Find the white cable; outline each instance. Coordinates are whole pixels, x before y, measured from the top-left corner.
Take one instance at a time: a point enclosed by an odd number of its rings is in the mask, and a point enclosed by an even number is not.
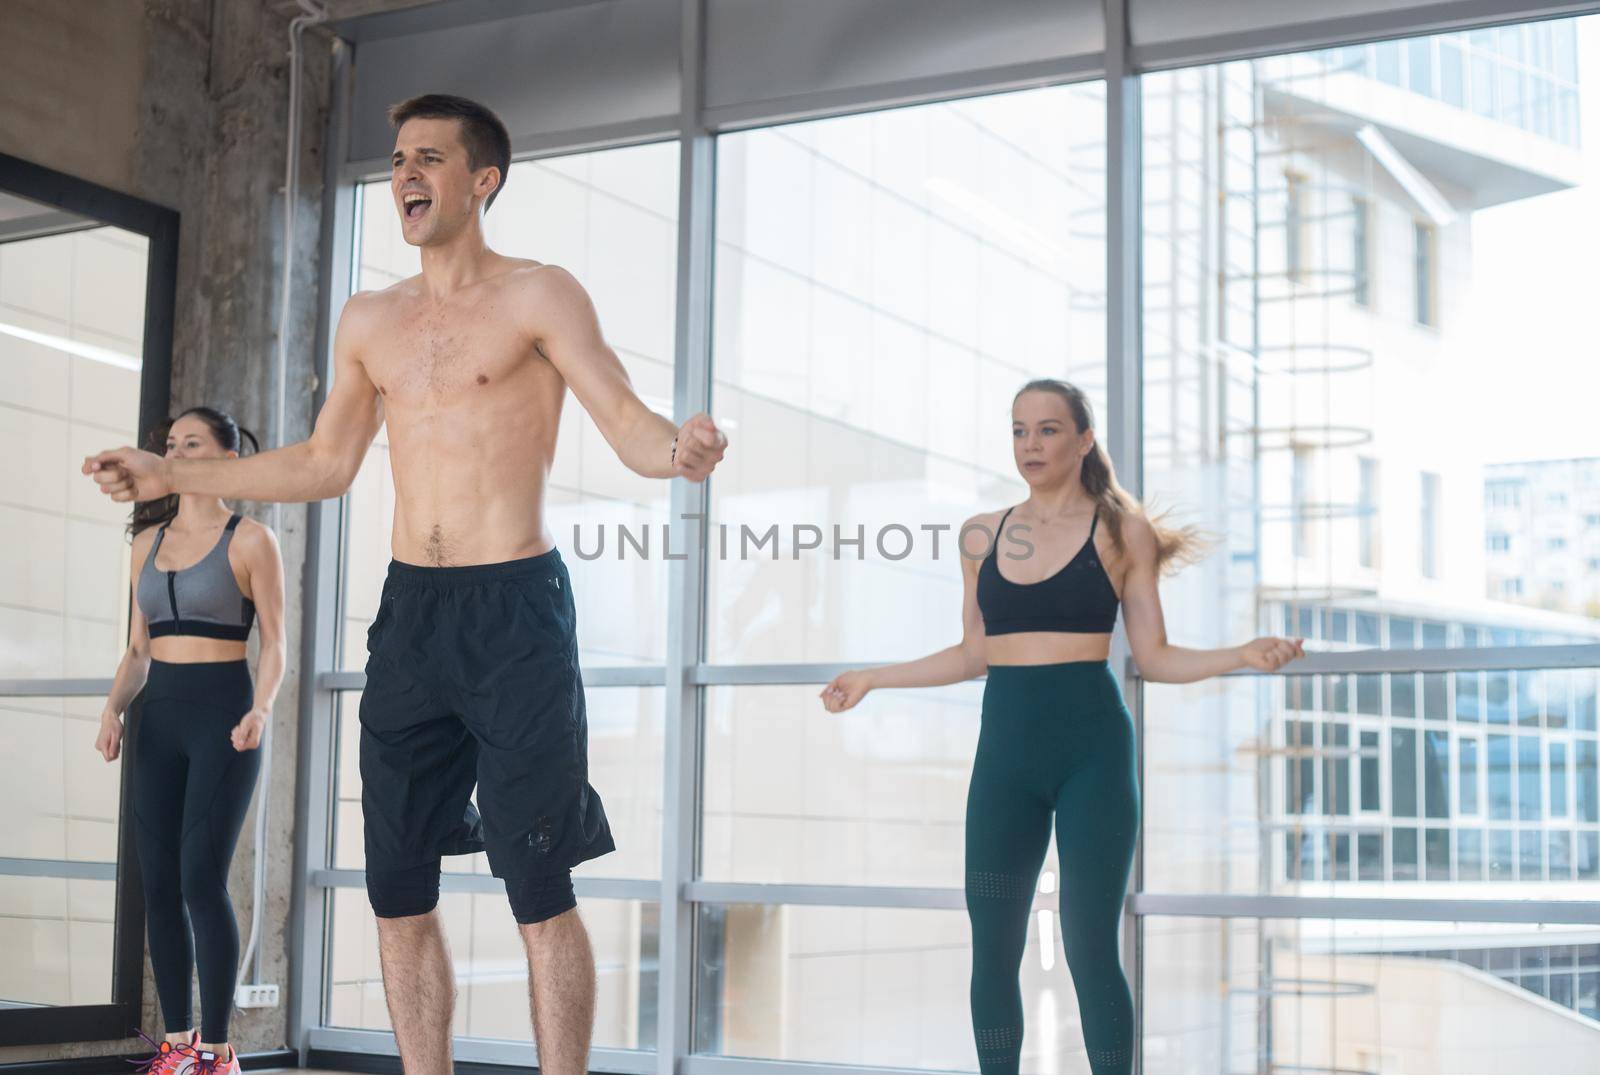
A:
[[[286,371],[290,310],[293,239],[299,161],[300,63],[299,39],[305,27],[328,20],[328,12],[318,0],[296,0],[302,13],[289,23],[289,96],[284,195],[284,230],[282,248],[282,269],[275,363],[276,383],[273,447],[284,447],[287,388]],[[260,787],[255,830],[254,896],[249,936],[236,977],[235,994],[245,982],[247,969],[254,960],[252,981],[261,984],[261,955],[259,941],[266,882],[266,838],[271,770],[271,719],[263,730]],[[272,503],[272,530],[281,535],[282,503]]]

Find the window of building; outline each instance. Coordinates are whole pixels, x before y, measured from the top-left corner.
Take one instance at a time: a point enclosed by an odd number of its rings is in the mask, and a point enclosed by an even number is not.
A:
[[[1285,174],[1286,194],[1285,221],[1285,260],[1286,272],[1289,279],[1298,282],[1302,281],[1304,275],[1306,204],[1306,176],[1289,171]]]
[[[1508,508],[1520,506],[1523,481],[1515,479],[1501,479],[1488,481],[1485,485],[1487,506],[1497,508]]]
[[[1292,463],[1292,550],[1296,557],[1312,556],[1314,532],[1313,520],[1309,502],[1313,492],[1313,449],[1299,445],[1293,450]]]
[[[1421,478],[1419,562],[1419,569],[1424,577],[1437,578],[1439,574],[1438,554],[1440,519],[1440,475],[1423,471]]]
[[[1431,327],[1437,325],[1436,296],[1436,230],[1432,225],[1419,221],[1414,224],[1415,254],[1415,319],[1418,324]]]
[[[1439,96],[1446,103],[1456,107],[1462,107],[1465,97],[1463,55],[1458,39],[1453,37],[1444,37],[1439,40]]]
[[[1411,38],[1407,43],[1408,84],[1412,92],[1428,96],[1434,96],[1432,55],[1434,38]]]
[[[1495,96],[1495,72],[1494,61],[1481,53],[1474,53],[1470,61],[1471,80],[1470,85],[1470,106],[1475,113],[1486,118],[1494,118],[1497,110]]]
[[[1376,44],[1376,71],[1379,80],[1394,86],[1401,86],[1401,46],[1399,42],[1387,41]]]
[[[1511,538],[1509,534],[1501,532],[1492,532],[1487,535],[1486,547],[1488,552],[1506,552],[1510,550]]]
[[[1358,561],[1362,567],[1373,568],[1378,567],[1379,547],[1379,461],[1370,457],[1361,457],[1359,461],[1358,518],[1358,532],[1359,536]]]
[[[1458,738],[1458,798],[1457,808],[1459,815],[1469,817],[1478,816],[1480,812],[1479,801],[1478,777],[1480,745],[1476,737],[1462,736]]]
[[[1352,259],[1353,267],[1352,298],[1355,303],[1364,307],[1370,306],[1371,237],[1372,207],[1370,200],[1363,197],[1353,197],[1352,202]]]

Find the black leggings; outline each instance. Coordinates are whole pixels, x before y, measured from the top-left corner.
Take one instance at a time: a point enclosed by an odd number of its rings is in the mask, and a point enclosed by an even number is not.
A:
[[[252,705],[253,689],[247,661],[174,663],[152,660],[131,758],[137,847],[145,899],[151,961],[168,1034],[192,1028],[191,976],[198,964],[202,1020],[201,1041],[226,1042],[240,948],[239,931],[227,889],[228,870],[260,767],[260,750],[235,751],[229,734]]]

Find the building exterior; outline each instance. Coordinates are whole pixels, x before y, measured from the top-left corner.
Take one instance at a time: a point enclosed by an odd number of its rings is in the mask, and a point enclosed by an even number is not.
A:
[[[1485,551],[1488,562],[1487,594],[1507,601],[1600,618],[1600,458],[1498,464],[1486,469],[1484,496],[1486,518]]]

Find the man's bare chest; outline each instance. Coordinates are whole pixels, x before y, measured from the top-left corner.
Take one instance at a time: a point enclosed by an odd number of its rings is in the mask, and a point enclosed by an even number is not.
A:
[[[398,316],[369,349],[367,370],[388,406],[435,406],[466,401],[489,390],[502,391],[525,376],[531,362],[540,360],[536,349],[513,325],[489,311],[473,310],[460,313]]]

